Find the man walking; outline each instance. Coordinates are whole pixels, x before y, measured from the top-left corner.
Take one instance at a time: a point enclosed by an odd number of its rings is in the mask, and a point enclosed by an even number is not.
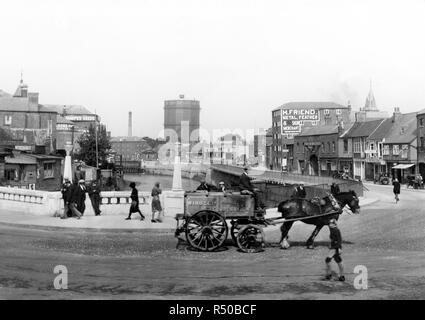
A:
[[[397,178],[395,178],[393,182],[393,192],[395,196],[396,203],[398,203],[399,199],[400,190],[401,188],[400,183],[399,183]]]
[[[88,192],[91,202],[94,212],[96,216],[99,216],[101,212],[100,207],[100,199],[101,201],[100,193],[101,191],[99,186],[98,185],[97,181],[94,181],[88,191]]]

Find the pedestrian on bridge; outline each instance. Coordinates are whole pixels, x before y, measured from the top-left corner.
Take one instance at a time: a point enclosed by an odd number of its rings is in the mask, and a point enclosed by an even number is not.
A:
[[[69,206],[72,198],[72,193],[73,191],[71,183],[69,179],[65,177],[65,180],[61,190],[64,206],[64,211],[61,217],[63,219],[65,219],[72,216],[72,213]]]
[[[96,216],[99,216],[101,212],[100,208],[100,204],[101,200],[100,193],[101,191],[99,186],[98,185],[97,181],[93,181],[93,182],[90,187],[89,186],[88,192],[91,202],[92,206]]]
[[[152,211],[152,217],[151,222],[155,223],[158,222],[162,222],[161,218],[162,208],[159,196],[163,192],[160,188],[160,183],[156,182],[153,188],[151,193],[152,199],[151,207]],[[155,218],[155,213],[158,213],[157,218]]]
[[[129,185],[132,190],[130,197],[132,201],[130,206],[129,213],[128,217],[124,220],[131,220],[131,217],[132,213],[138,212],[139,213],[141,217],[141,221],[142,221],[146,218],[145,217],[140,210],[139,206],[139,202],[138,189],[137,191],[135,182],[131,182],[130,185]]]
[[[399,199],[399,196],[401,187],[399,182],[397,178],[395,178],[393,182],[393,192],[395,196],[396,203],[398,203]]]

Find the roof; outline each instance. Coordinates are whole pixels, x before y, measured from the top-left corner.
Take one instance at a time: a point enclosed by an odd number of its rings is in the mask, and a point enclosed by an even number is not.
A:
[[[385,143],[410,143],[416,139],[417,127],[416,118],[417,112],[412,112],[414,113],[400,114],[397,116],[395,121],[394,121],[390,131],[385,137]],[[394,119],[390,117],[391,121]]]
[[[8,97],[8,98],[12,97],[12,95],[6,92],[1,89],[0,90],[0,98],[3,97]]]
[[[338,126],[336,125],[326,125],[322,126],[311,126],[303,127],[301,133],[296,136],[310,136],[321,135],[334,134],[338,133]]]
[[[418,110],[417,115],[420,115],[425,114],[425,109],[423,109],[419,111]]]
[[[79,105],[62,105],[48,104],[43,105],[50,110],[62,115],[64,112],[69,115],[82,115],[80,114],[87,115],[94,115],[94,113],[90,112],[86,107]]]
[[[387,118],[389,119],[385,119],[381,124],[368,138],[369,139],[378,141],[384,139],[388,134],[392,128],[393,126],[392,118]]]
[[[37,160],[62,160],[62,158],[60,157],[48,155],[36,154],[32,154],[23,153],[16,155],[13,157],[5,157],[5,162],[9,164],[37,164]]]
[[[333,102],[328,101],[322,102],[324,101],[321,101],[317,102],[292,102],[286,103],[272,110],[274,111],[282,109],[335,109],[346,109],[349,107]]]
[[[38,105],[38,110],[30,110],[28,101],[29,101],[28,97],[0,97],[0,110],[4,111],[19,112],[26,112],[30,111],[45,112],[56,113],[56,111],[53,111],[47,108],[43,105]]]
[[[344,137],[350,138],[361,137],[369,137],[379,126],[384,120],[385,119],[379,119],[377,120],[368,121],[362,122],[355,122],[351,128],[351,129],[347,131],[344,135]]]

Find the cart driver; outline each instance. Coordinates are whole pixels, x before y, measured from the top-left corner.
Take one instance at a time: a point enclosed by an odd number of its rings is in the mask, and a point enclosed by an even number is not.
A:
[[[240,177],[239,183],[240,189],[240,193],[243,195],[253,195],[255,202],[255,208],[258,209],[263,206],[259,198],[259,190],[253,186],[248,175],[248,168],[244,166],[244,170]]]

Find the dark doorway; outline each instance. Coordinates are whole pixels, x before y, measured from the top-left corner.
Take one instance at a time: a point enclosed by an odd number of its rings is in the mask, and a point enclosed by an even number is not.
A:
[[[425,163],[419,163],[419,172],[420,174],[423,178],[425,181]]]
[[[313,173],[313,175],[318,175],[319,171],[319,168],[318,159],[316,155],[312,155],[310,158],[310,165],[312,169]]]

